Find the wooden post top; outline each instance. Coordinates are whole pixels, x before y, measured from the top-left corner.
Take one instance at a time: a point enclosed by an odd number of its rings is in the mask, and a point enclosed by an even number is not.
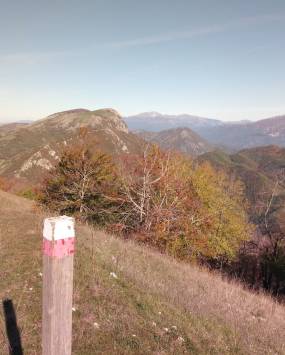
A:
[[[74,218],[66,216],[62,216],[58,217],[47,218],[44,220],[43,237],[48,240],[51,241],[55,241],[63,239],[74,238],[75,236],[75,230],[74,228],[75,222]]]

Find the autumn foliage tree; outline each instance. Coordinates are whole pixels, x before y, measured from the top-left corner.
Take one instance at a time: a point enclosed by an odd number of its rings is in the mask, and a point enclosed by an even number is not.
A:
[[[43,184],[40,194],[39,201],[51,209],[57,211],[61,214],[71,214],[79,216],[85,220],[91,220],[98,223],[101,223],[112,220],[112,216],[114,204],[114,187],[116,184],[116,176],[114,166],[110,157],[98,150],[93,154],[85,144],[79,143],[68,148],[64,151],[57,165],[50,171]]]
[[[205,163],[197,166],[193,169],[192,178],[193,184],[198,195],[201,200],[205,213],[209,216],[210,224],[208,230],[208,240],[210,253],[212,253],[212,257],[220,256],[219,261],[225,261],[234,259],[243,242],[247,241],[254,230],[248,222],[247,209],[247,202],[244,195],[244,186],[232,176],[226,174],[225,172],[213,169],[210,164]]]
[[[250,231],[243,205],[244,204],[242,186],[237,182],[207,165],[196,166],[190,159],[177,153],[165,152],[154,146],[147,146],[142,155],[127,155],[115,168],[109,156],[97,150],[92,153],[83,143],[67,148],[58,163],[50,173],[43,185],[40,198],[41,202],[62,214],[75,214],[86,220],[107,226],[112,230],[118,229],[130,238],[134,238],[156,247],[181,259],[226,262],[234,258],[242,242],[248,238]]]
[[[192,260],[205,260],[210,259],[227,261],[234,258],[242,242],[249,237],[250,229],[245,211],[243,207],[244,201],[242,186],[237,182],[231,179],[221,172],[216,171],[208,165],[203,165],[196,167],[190,159],[178,154],[163,152],[158,147],[149,146],[140,157],[130,158],[125,161],[121,170],[122,180],[122,191],[125,201],[124,208],[121,212],[122,221],[126,226],[130,233],[135,233],[139,238],[164,250],[180,258]]]
[[[275,211],[279,209],[277,207],[280,202],[278,200],[278,189],[284,186],[285,178],[283,168],[280,173],[275,175],[275,181],[270,192],[267,197],[267,201],[263,202],[261,201],[260,205],[263,206],[263,213],[261,214],[259,227],[262,235],[259,239],[259,243],[256,243],[256,250],[259,252],[258,259],[260,266],[260,271],[263,287],[269,291],[276,295],[285,293],[285,240],[284,225],[277,220],[283,215],[279,216]]]

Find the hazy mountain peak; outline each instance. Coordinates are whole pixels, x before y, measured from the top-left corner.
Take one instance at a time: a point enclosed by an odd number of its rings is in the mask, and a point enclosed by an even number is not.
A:
[[[108,113],[113,114],[117,116],[121,117],[120,113],[116,110],[112,108],[102,108],[104,109],[99,109],[92,111],[96,113],[97,112],[102,112],[106,111],[104,112],[110,112]]]
[[[156,132],[149,132],[145,131],[138,133],[141,137],[148,141],[155,143],[162,147],[163,149],[180,151],[187,154],[194,156],[200,155],[213,149],[213,147],[205,140],[196,133],[187,127],[180,127]]]
[[[128,131],[127,126],[120,115],[116,110],[109,108],[103,109],[92,111],[84,109],[76,109],[65,111],[60,112],[47,116],[47,117],[33,123],[30,127],[37,127],[49,125],[60,128],[63,128],[67,130],[75,130],[81,127],[87,126],[92,128],[103,129],[116,129],[127,133]]]

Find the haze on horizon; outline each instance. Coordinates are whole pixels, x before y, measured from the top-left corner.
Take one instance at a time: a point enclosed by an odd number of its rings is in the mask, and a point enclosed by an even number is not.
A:
[[[217,0],[214,7],[211,0],[194,1],[190,0],[159,0],[155,1],[111,0],[68,0],[43,2],[34,0],[21,1],[17,0],[12,2],[2,2],[0,17],[0,122],[40,118],[55,112],[76,108],[94,109],[108,107],[116,108],[123,116],[149,111],[156,111],[167,114],[184,113],[230,121],[247,119],[254,120],[285,114],[284,94],[285,90],[285,2],[281,0],[259,0],[231,2],[224,0]]]

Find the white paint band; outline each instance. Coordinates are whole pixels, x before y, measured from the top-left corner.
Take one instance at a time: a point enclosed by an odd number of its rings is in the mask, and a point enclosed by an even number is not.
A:
[[[75,236],[75,227],[74,229],[75,222],[74,218],[66,216],[61,216],[59,217],[46,218],[44,221],[43,236],[43,237],[48,240],[52,241],[53,240],[58,240],[70,238],[74,238]]]

